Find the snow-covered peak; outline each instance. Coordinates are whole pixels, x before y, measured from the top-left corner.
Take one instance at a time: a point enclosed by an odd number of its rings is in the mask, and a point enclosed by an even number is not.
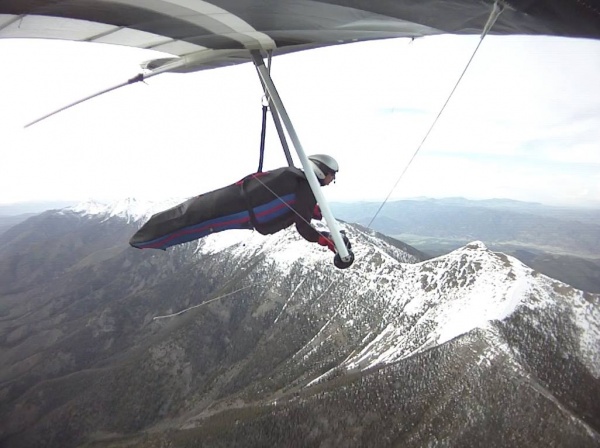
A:
[[[376,329],[363,336],[363,346],[348,357],[339,367],[350,369],[365,369],[384,364],[389,364],[414,355],[476,329],[489,330],[493,322],[505,321],[516,313],[537,325],[541,315],[559,315],[570,320],[576,330],[573,334],[579,349],[577,354],[593,375],[600,378],[600,353],[596,350],[600,343],[600,309],[597,298],[592,300],[590,295],[534,271],[513,257],[490,251],[481,241],[475,241],[444,256],[414,264],[400,263],[393,269],[381,268],[374,277],[369,270],[369,259],[360,260],[344,279],[353,283],[349,288],[356,294],[342,303],[317,339],[307,345],[300,355],[307,356],[326,340],[334,340],[337,329],[370,319],[376,322]],[[383,310],[375,315],[362,312],[367,302],[370,310]]]
[[[516,259],[489,251],[482,242],[476,241],[443,256],[416,264],[404,264],[402,269],[393,272],[386,283],[394,286],[387,301],[385,314],[382,319],[387,323],[380,333],[358,353],[345,363],[350,368],[367,368],[383,363],[393,362],[449,340],[477,328],[485,328],[490,321],[504,319],[511,315],[529,296],[535,282],[532,276],[532,271]]]
[[[145,201],[132,198],[126,198],[112,202],[102,202],[94,200],[89,200],[81,202],[74,206],[65,208],[64,210],[74,212],[86,216],[97,216],[106,219],[113,217],[119,217],[124,219],[128,222],[133,222],[145,220],[154,214],[158,212],[171,207],[185,200],[181,198],[175,198],[159,201]]]

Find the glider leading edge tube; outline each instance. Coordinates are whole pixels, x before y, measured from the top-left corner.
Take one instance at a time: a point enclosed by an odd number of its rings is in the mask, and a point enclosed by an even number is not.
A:
[[[286,128],[302,164],[306,177],[320,207],[328,226],[339,256],[345,267],[347,267],[353,262],[353,255],[349,252],[344,243],[337,222],[333,216],[326,200],[320,188],[320,185],[301,144],[276,88],[264,63],[262,56],[258,50],[251,51],[253,60],[262,81],[274,105]]]

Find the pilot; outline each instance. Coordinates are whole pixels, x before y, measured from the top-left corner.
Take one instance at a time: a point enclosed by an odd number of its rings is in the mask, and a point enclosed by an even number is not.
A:
[[[146,248],[163,249],[204,237],[210,234],[231,229],[254,229],[264,235],[275,233],[294,224],[300,235],[308,241],[318,243],[336,253],[335,246],[328,232],[320,232],[311,225],[311,219],[322,219],[321,213],[304,172],[296,167],[284,167],[270,171],[254,173],[231,185],[192,198],[176,206],[152,216],[131,238],[129,244],[134,247],[142,249]],[[339,168],[337,161],[331,155],[317,154],[307,157],[321,186],[329,185],[334,180]],[[346,246],[350,247],[348,239],[343,235]]]

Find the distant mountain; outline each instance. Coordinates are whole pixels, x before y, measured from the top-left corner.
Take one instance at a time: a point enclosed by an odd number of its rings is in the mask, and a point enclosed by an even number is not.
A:
[[[0,234],[17,224],[24,221],[30,217],[48,210],[59,209],[74,205],[77,203],[64,201],[54,201],[52,202],[27,202],[11,204],[0,204]]]
[[[340,446],[514,446],[597,447],[600,442],[600,356],[600,298],[539,274],[512,257],[490,251],[481,242],[472,242],[450,254],[429,260],[412,247],[352,224],[343,225],[353,244],[356,261],[347,271],[333,268],[331,252],[303,240],[291,229],[266,237],[250,231],[230,231],[163,251],[139,251],[126,245],[129,237],[149,212],[131,201],[105,207],[95,204],[35,216],[0,235],[0,428],[2,447],[43,447]]]
[[[51,210],[56,210],[75,205],[79,202],[75,201],[40,201],[38,202],[22,202],[11,204],[0,204],[0,216],[11,216],[27,214],[36,214]]]
[[[35,215],[34,213],[25,214],[12,216],[0,216],[0,234],[4,233],[8,229],[18,224]]]
[[[397,201],[386,204],[371,225],[373,229],[391,236],[408,235],[441,239],[463,245],[477,238],[489,244],[519,245],[534,250],[587,257],[597,257],[600,252],[600,210],[551,207],[514,201],[510,201],[510,205],[506,207],[506,201],[473,201],[451,199],[447,200]],[[362,203],[342,204],[331,204],[335,215],[344,220],[369,225],[380,205],[379,203]]]

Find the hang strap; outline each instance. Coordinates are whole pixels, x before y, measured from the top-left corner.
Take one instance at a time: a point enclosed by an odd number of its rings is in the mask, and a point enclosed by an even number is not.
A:
[[[266,129],[266,124],[268,107],[266,103],[269,101],[265,99],[265,102],[263,102],[262,111],[262,117],[261,138],[260,142],[259,163],[257,172],[262,172],[263,168],[264,156],[265,145]]]

